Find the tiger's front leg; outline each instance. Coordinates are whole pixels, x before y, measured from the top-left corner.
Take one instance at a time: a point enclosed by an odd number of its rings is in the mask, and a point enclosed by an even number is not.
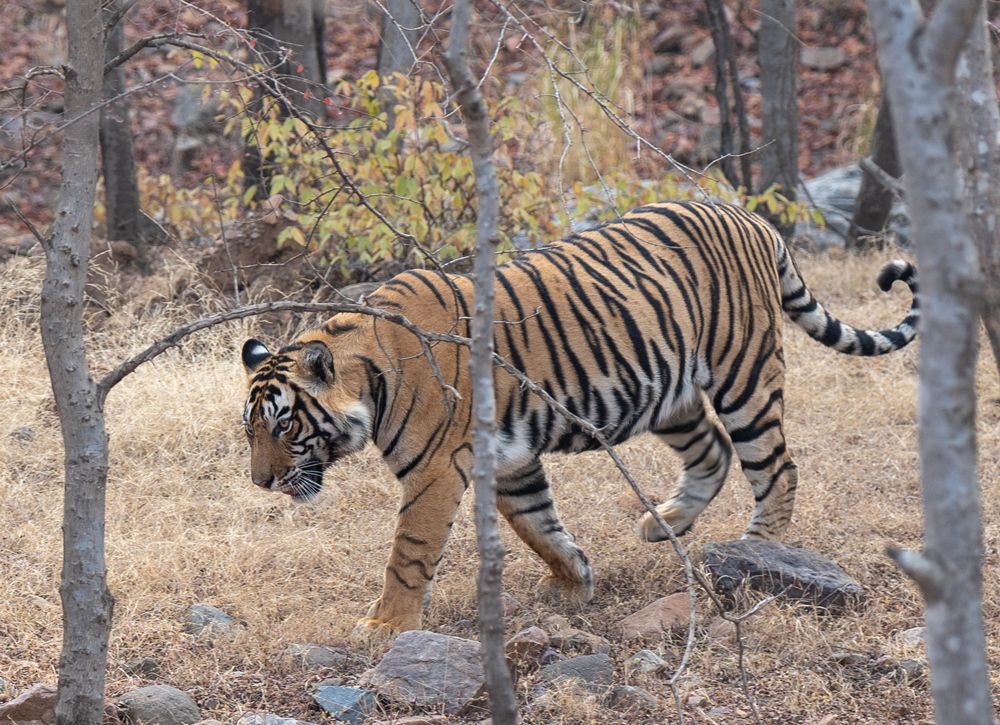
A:
[[[354,632],[360,636],[390,636],[397,633],[421,628],[422,612],[430,593],[430,586],[443,554],[465,487],[456,469],[429,470],[407,476],[403,483],[403,495],[391,552],[385,571],[382,594],[369,608],[368,615],[359,622]]]

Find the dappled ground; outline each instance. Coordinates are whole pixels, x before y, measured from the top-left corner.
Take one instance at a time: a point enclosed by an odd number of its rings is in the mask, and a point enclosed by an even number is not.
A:
[[[233,723],[245,710],[264,710],[321,723],[308,695],[308,686],[329,676],[349,685],[385,651],[349,643],[352,626],[378,592],[394,524],[398,488],[373,449],[355,456],[328,472],[326,489],[313,505],[300,506],[251,486],[240,418],[244,386],[237,348],[256,329],[250,324],[213,328],[130,377],[111,394],[107,408],[112,450],[108,497],[109,582],[116,599],[109,672],[110,697],[155,680],[190,691],[206,716]],[[916,348],[871,361],[836,355],[794,329],[787,334],[789,444],[800,468],[799,508],[785,540],[831,556],[866,587],[870,596],[866,610],[837,617],[770,604],[749,623],[747,667],[765,722],[929,722],[930,692],[924,680],[902,681],[870,665],[846,666],[830,658],[836,652],[861,652],[865,661],[923,658],[894,635],[922,623],[919,596],[883,554],[885,544],[919,547],[921,527],[915,432]],[[0,270],[0,370],[4,370],[7,410],[0,422],[0,545],[5,594],[0,599],[0,675],[15,693],[38,681],[54,683],[60,643],[59,579],[62,451],[38,333],[37,304],[42,260],[15,258]],[[547,459],[560,512],[595,566],[596,597],[588,606],[565,612],[574,625],[610,639],[618,684],[626,682],[622,662],[640,647],[622,642],[614,626],[622,617],[684,586],[679,564],[667,545],[642,544],[632,530],[640,511],[610,461],[601,453]],[[884,297],[872,282],[883,257],[833,258],[799,254],[802,270],[821,299],[848,322],[885,325],[897,321],[907,306],[903,289]],[[1000,534],[1000,502],[991,494],[1000,484],[1000,386],[987,356],[980,367],[980,437],[986,542],[986,617],[992,669],[1000,672],[1000,605],[995,585]],[[466,501],[441,568],[425,626],[440,632],[475,637],[475,541],[471,507]],[[749,723],[749,710],[739,688],[736,648],[701,633],[681,691],[704,694],[707,702],[687,712],[696,722]],[[194,314],[166,296],[137,294],[138,302],[102,318],[89,352],[99,373]],[[541,598],[535,584],[544,567],[505,527],[507,590],[523,605],[508,624],[512,633],[563,609]],[[706,542],[738,537],[749,517],[752,501],[748,485],[737,473],[684,542],[695,556]],[[610,711],[580,695],[565,693],[552,705],[526,708],[528,723],[644,723],[644,719]],[[646,489],[660,494],[678,471],[677,460],[648,435],[622,446],[623,456]],[[236,637],[209,643],[182,633],[182,613],[195,601],[220,606],[243,623]],[[307,670],[286,650],[304,641],[348,646],[354,657],[334,670]],[[664,679],[638,680],[661,700],[661,710],[648,723],[675,720]],[[126,674],[122,664],[143,655],[160,660],[160,674],[147,679]],[[678,662],[684,641],[668,638],[650,646],[673,666]],[[711,604],[699,597],[699,621],[711,619]],[[523,697],[532,687],[530,676],[517,685]],[[202,294],[200,308],[213,306]]]

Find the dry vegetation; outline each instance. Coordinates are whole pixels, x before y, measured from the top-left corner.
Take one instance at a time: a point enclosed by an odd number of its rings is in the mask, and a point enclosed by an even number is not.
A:
[[[239,415],[244,391],[237,346],[251,329],[233,326],[212,329],[129,378],[110,395],[107,409],[112,451],[108,501],[108,563],[116,603],[109,664],[111,697],[144,682],[120,669],[131,658],[152,654],[163,663],[158,680],[190,691],[208,716],[232,723],[244,710],[266,710],[319,722],[321,717],[309,708],[308,685],[326,676],[350,683],[381,653],[352,645],[358,658],[342,671],[307,672],[285,651],[292,642],[342,644],[378,589],[394,523],[397,486],[372,449],[328,472],[327,488],[313,505],[300,506],[252,487]],[[919,547],[921,526],[915,430],[916,349],[870,361],[837,355],[793,330],[787,334],[789,442],[802,473],[798,506],[787,540],[831,556],[867,587],[871,600],[864,612],[835,617],[770,604],[748,624],[748,667],[765,721],[789,723],[844,722],[924,722],[930,719],[930,694],[925,682],[903,682],[868,668],[849,669],[829,661],[835,650],[918,659],[893,634],[922,623],[919,596],[882,553],[887,543]],[[37,299],[41,273],[39,259],[14,259],[0,272],[0,358],[9,405],[0,425],[0,552],[5,590],[0,600],[0,674],[16,691],[38,681],[54,682],[60,639],[58,576],[60,564],[61,445],[38,334]],[[570,613],[575,625],[610,638],[618,664],[637,648],[617,642],[614,623],[652,600],[683,588],[680,567],[666,545],[642,545],[632,531],[639,510],[611,463],[600,453],[548,460],[562,516],[590,556],[597,578],[594,603]],[[887,298],[874,290],[873,278],[882,257],[832,259],[798,254],[804,273],[821,298],[848,322],[893,323],[905,307],[902,290]],[[1000,413],[996,372],[985,355],[981,364],[979,426],[986,543],[986,614],[991,662],[1000,664],[1000,602],[994,585],[1000,536],[1000,503],[989,493],[999,486]],[[444,633],[475,636],[475,540],[471,510],[467,501],[437,580],[426,626]],[[739,688],[736,652],[732,646],[700,639],[682,689],[705,692],[711,704],[688,712],[694,722],[749,723],[749,710]],[[106,318],[92,336],[91,359],[100,373],[193,313],[149,295]],[[739,472],[684,542],[695,555],[705,542],[737,537],[748,519],[753,498]],[[542,564],[507,531],[507,589],[524,605],[509,624],[512,632],[559,609],[539,599],[534,581],[544,573]],[[563,693],[550,705],[526,710],[528,723],[636,723],[642,719],[609,711],[575,693]],[[676,458],[649,436],[623,446],[625,459],[648,490],[661,493],[677,472]],[[194,601],[221,606],[245,625],[235,639],[208,644],[181,633],[181,614]],[[662,698],[663,709],[650,723],[675,720],[663,680],[642,683]],[[668,662],[677,663],[684,642],[668,639],[654,646]],[[702,596],[698,615],[707,622],[712,608]]]

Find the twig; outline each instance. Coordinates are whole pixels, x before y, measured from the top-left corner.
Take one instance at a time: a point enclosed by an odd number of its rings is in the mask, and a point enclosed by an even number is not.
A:
[[[898,199],[904,199],[904,190],[901,182],[889,174],[880,167],[869,157],[863,157],[859,162],[859,166],[882,186],[893,193]]]
[[[11,209],[18,218],[28,229],[34,237],[44,249],[48,249],[48,243],[46,239],[26,216],[25,217],[16,204],[12,199],[8,198],[6,200]]]

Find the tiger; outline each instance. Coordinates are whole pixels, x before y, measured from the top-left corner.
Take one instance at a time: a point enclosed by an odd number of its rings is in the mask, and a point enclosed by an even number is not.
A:
[[[841,353],[871,357],[899,350],[915,339],[919,317],[916,268],[899,259],[884,265],[876,280],[884,292],[899,280],[911,289],[910,312],[897,326],[877,331],[850,327],[827,312],[806,286],[783,239],[767,221],[739,206],[701,202],[665,202],[642,206],[606,224],[518,255],[495,270],[494,350],[575,416],[591,422],[611,445],[651,431],[679,455],[683,467],[667,499],[656,508],[677,535],[685,534],[724,485],[734,451],[756,501],[744,538],[778,539],[793,513],[799,473],[787,449],[784,428],[782,312],[816,341]],[[340,312],[274,354],[259,339],[246,340],[241,353],[250,388],[243,417],[251,451],[251,479],[255,485],[308,501],[320,491],[326,468],[373,441],[403,490],[381,592],[355,631],[390,635],[420,627],[432,584],[471,474],[471,391],[468,346],[438,341],[427,351],[412,330],[372,314]],[[511,374],[495,368],[497,444],[496,507],[519,537],[548,565],[547,583],[576,602],[590,602],[595,591],[588,558],[558,517],[541,457],[545,453],[576,453],[600,446],[582,425],[558,413]],[[416,269],[396,275],[368,296],[366,304],[407,319],[424,331],[468,335],[474,283],[468,275]],[[641,538],[652,543],[668,536],[648,511],[636,524]],[[448,385],[457,395],[441,394]]]

